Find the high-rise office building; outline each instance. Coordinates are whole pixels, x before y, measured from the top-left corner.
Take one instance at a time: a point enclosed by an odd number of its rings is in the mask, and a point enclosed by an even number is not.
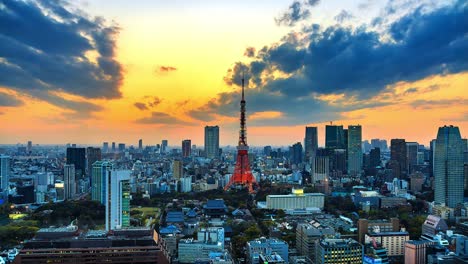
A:
[[[124,152],[126,148],[126,147],[125,143],[119,143],[118,146],[118,151],[120,152]]]
[[[187,139],[182,141],[182,155],[184,158],[189,157],[190,157],[191,153],[191,140],[189,139]]]
[[[369,155],[369,164],[370,168],[374,168],[378,166],[381,166],[381,155],[380,148],[378,147],[371,149]]]
[[[336,149],[346,149],[344,135],[343,127],[342,125],[338,126],[334,125],[326,125],[325,143],[325,147],[327,148]]]
[[[0,155],[0,197],[4,199],[4,200],[8,199],[9,182],[10,166],[10,157],[5,155]]]
[[[106,174],[105,182],[108,187],[106,190],[106,204],[105,202],[106,212],[105,217],[106,231],[124,228],[130,226],[130,180],[131,170],[108,170]]]
[[[113,153],[116,151],[116,143],[114,142],[112,142],[112,146],[111,149]]]
[[[312,164],[312,168],[311,172],[312,176],[312,183],[314,183],[325,180],[329,177],[329,164],[330,164],[328,156],[316,156],[313,161]]]
[[[162,140],[161,145],[161,153],[165,153],[167,149],[168,145],[168,140]]]
[[[418,163],[418,152],[419,144],[416,142],[406,142],[407,154],[407,175],[413,173],[413,166],[417,165]]]
[[[89,147],[86,150],[86,156],[87,168],[86,175],[91,176],[92,172],[92,168],[94,163],[102,159],[101,148]]]
[[[302,163],[303,150],[302,145],[300,142],[296,142],[291,148],[291,154],[290,152],[291,162],[293,164],[298,164]]]
[[[406,143],[405,139],[391,139],[391,163],[394,164],[392,169],[394,170],[394,177],[397,178],[405,178],[405,177],[407,173],[407,152]]]
[[[316,152],[318,148],[318,138],[317,127],[306,127],[305,130],[304,149],[305,147],[305,162],[313,162],[314,159],[316,155]]]
[[[348,138],[347,143],[348,141],[347,154],[348,174],[351,175],[359,176],[361,175],[363,159],[362,146],[361,144],[362,140],[362,127],[359,125],[354,126],[353,124],[348,127]]]
[[[96,161],[93,165],[92,169],[91,180],[92,184],[91,185],[91,196],[92,200],[101,202],[101,204],[105,204],[106,198],[105,194],[106,192],[106,184],[105,180],[107,172],[107,171],[112,169],[113,168],[113,164],[109,161]]]
[[[434,161],[435,195],[434,199],[436,203],[440,203],[452,208],[455,208],[458,204],[463,203],[464,185],[464,181],[463,152],[464,148],[462,139],[460,133],[459,128],[455,126],[445,126],[439,128],[435,145],[434,154]]]
[[[183,162],[180,160],[174,160],[172,165],[173,167],[173,178],[175,179],[179,179],[183,177]]]
[[[271,146],[265,146],[263,150],[263,154],[266,156],[271,156],[272,148]]]
[[[75,170],[75,168],[74,164],[65,164],[64,167],[64,200],[72,199],[75,196],[76,192]]]
[[[205,142],[204,140],[205,148],[205,153],[207,158],[212,158],[210,159],[219,158],[219,126],[206,126],[205,129]]]
[[[85,175],[86,171],[86,149],[84,148],[76,148],[71,147],[73,148],[67,148],[67,159],[66,164],[74,164],[75,168],[75,172],[77,176],[77,180]]]
[[[143,149],[143,143],[142,139],[139,139],[138,145],[138,149],[141,150]]]
[[[103,142],[103,146],[102,151],[104,153],[108,153],[109,151],[109,143],[107,142]]]
[[[27,151],[29,154],[32,150],[32,141],[28,141],[27,144]]]

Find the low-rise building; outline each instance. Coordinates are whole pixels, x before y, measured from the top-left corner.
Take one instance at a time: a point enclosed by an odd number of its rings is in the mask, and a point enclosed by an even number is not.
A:
[[[318,208],[323,209],[324,205],[324,200],[325,195],[321,193],[304,193],[302,189],[293,189],[292,194],[282,195],[267,195],[266,200],[266,209],[279,209],[286,210],[295,209],[314,208]]]
[[[333,263],[334,264],[342,263],[353,264],[363,264],[364,249],[363,245],[356,241],[352,239],[322,239],[317,245],[317,252],[316,263],[319,264]]]
[[[265,263],[263,259],[269,259],[277,261],[276,263],[288,263],[288,244],[284,241],[279,239],[273,238],[261,238],[247,242],[247,263],[254,264]],[[279,258],[271,257],[277,255],[281,257]]]

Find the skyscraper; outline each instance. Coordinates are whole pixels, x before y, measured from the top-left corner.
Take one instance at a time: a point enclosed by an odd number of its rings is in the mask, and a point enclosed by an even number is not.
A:
[[[106,193],[105,197],[107,197],[105,204],[106,212],[105,217],[106,229],[107,231],[112,230],[128,227],[130,226],[130,180],[131,170],[108,170],[106,174],[105,181],[108,188],[106,188]]]
[[[109,143],[107,142],[103,142],[103,146],[102,151],[104,153],[108,153],[109,151]]]
[[[191,153],[191,140],[189,139],[187,139],[182,141],[182,155],[184,158],[189,157],[190,157]]]
[[[304,149],[305,147],[305,162],[313,162],[314,159],[316,155],[316,152],[318,148],[318,138],[317,127],[306,127],[305,130]]]
[[[311,172],[312,176],[312,183],[314,183],[325,180],[329,177],[329,164],[330,166],[329,157],[327,156],[316,156],[313,161],[312,164],[312,168]]]
[[[124,152],[126,148],[126,147],[125,143],[119,143],[118,146],[118,151],[120,152]]]
[[[89,146],[86,150],[86,154],[87,168],[86,175],[91,176],[92,172],[92,167],[95,162],[100,160],[102,159],[101,150],[100,148],[90,147]]]
[[[290,156],[292,165],[293,164],[298,164],[302,163],[302,158],[303,150],[302,145],[299,141],[292,146]]]
[[[32,150],[32,141],[28,141],[27,144],[27,151],[29,154]]]
[[[162,140],[161,145],[161,153],[165,153],[167,149],[168,145],[168,140]]]
[[[143,143],[142,139],[139,139],[138,146],[139,150],[142,150],[143,148]]]
[[[114,142],[112,142],[112,146],[111,149],[113,153],[115,152],[116,148],[116,143]]]
[[[91,196],[92,200],[101,202],[101,204],[105,204],[106,198],[105,194],[106,192],[106,186],[105,177],[107,173],[107,171],[112,169],[113,168],[113,164],[109,161],[97,161],[93,164],[92,168],[91,181]]]
[[[10,164],[10,157],[5,155],[0,155],[0,197],[4,199],[8,199],[9,182]]]
[[[71,147],[73,148],[67,148],[67,159],[66,164],[74,164],[75,168],[75,172],[78,177],[79,178],[80,178],[85,174],[86,166],[86,153],[85,148],[75,148]]]
[[[370,160],[369,164],[371,168],[374,168],[378,166],[381,166],[381,154],[380,149],[381,148],[377,147],[372,149],[371,148],[369,156]]]
[[[173,178],[175,179],[179,179],[183,177],[183,164],[181,160],[174,160],[172,164],[173,168]]]
[[[336,149],[344,149],[346,148],[345,144],[343,127],[342,125],[338,126],[334,125],[326,125],[325,143],[325,147],[327,148]]]
[[[396,178],[405,178],[407,171],[407,151],[405,139],[391,139],[391,164],[393,164],[394,176]]]
[[[74,164],[65,164],[64,167],[64,200],[72,199],[75,196],[76,192],[75,172],[75,168]]]
[[[361,143],[362,141],[362,127],[359,125],[354,126],[353,124],[348,127],[348,145],[347,150],[348,148],[347,154],[348,174],[353,175],[360,176],[362,168],[362,162],[363,156]]]
[[[445,126],[439,128],[435,145],[434,155],[435,201],[437,203],[443,204],[452,208],[463,202],[464,173],[463,162],[463,151],[464,147],[459,128],[455,126]]]
[[[416,142],[406,142],[407,152],[407,171],[408,175],[412,173],[413,173],[413,166],[417,165],[417,159],[419,144]]]
[[[206,126],[205,129],[205,140],[204,145],[205,143],[205,149],[206,157],[209,158],[213,159],[215,158],[219,158],[219,127],[217,126]]]

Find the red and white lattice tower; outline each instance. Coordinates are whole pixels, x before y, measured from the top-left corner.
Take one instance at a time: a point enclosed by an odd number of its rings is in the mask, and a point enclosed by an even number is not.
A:
[[[246,125],[246,121],[245,108],[246,102],[244,96],[244,77],[242,80],[242,98],[240,104],[240,124],[239,141],[237,149],[238,151],[236,164],[234,172],[224,189],[227,190],[232,186],[237,185],[246,186],[251,194],[254,192],[254,187],[257,183],[251,171],[249,162],[248,153],[249,148],[247,144]]]

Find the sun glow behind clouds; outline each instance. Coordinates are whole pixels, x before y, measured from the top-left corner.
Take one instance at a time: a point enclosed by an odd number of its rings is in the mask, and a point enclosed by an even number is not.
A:
[[[23,106],[0,106],[0,122],[8,124],[0,133],[0,143],[22,142],[29,140],[40,143],[68,142],[85,143],[98,143],[112,140],[131,143],[142,137],[146,143],[156,143],[165,137],[176,146],[183,138],[191,138],[195,144],[203,143],[203,126],[208,125],[219,125],[221,129],[221,145],[234,144],[237,139],[238,121],[238,101],[234,102],[234,113],[217,112],[211,114],[213,118],[209,121],[196,120],[187,113],[192,110],[204,105],[220,93],[234,91],[224,81],[227,69],[232,68],[237,61],[250,62],[253,58],[242,57],[247,47],[254,47],[258,53],[265,45],[271,46],[292,30],[297,31],[290,35],[304,37],[299,24],[297,28],[277,27],[273,19],[290,5],[292,1],[197,1],[197,5],[190,1],[148,1],[130,5],[128,1],[92,1],[82,8],[86,12],[104,17],[109,21],[114,20],[121,30],[117,36],[116,49],[117,61],[123,65],[124,79],[119,90],[123,97],[116,99],[89,99],[59,90],[50,94],[79,103],[92,103],[100,109],[87,116],[73,116],[70,111],[6,87],[0,90],[25,102]],[[447,124],[458,125],[465,136],[468,129],[466,102],[467,72],[458,74],[427,76],[418,81],[408,82],[396,81],[388,86],[380,93],[365,99],[340,93],[319,95],[316,99],[334,107],[347,107],[365,104],[367,109],[340,111],[336,121],[345,125],[360,123],[363,127],[363,138],[378,137],[382,138],[405,137],[425,144],[435,136],[437,126]],[[306,120],[304,124],[267,126],[273,121],[288,117],[286,110],[295,103],[285,100],[279,104],[277,111],[259,109],[255,112],[256,101],[247,94],[247,106],[249,143],[253,145],[276,144],[290,144],[303,139],[305,124],[323,126],[323,120],[318,123],[308,110],[297,112]],[[368,17],[341,1],[323,1],[312,12],[307,24],[316,23],[326,26],[336,22],[330,20],[343,8],[350,10],[358,21]],[[95,50],[84,53],[84,58],[96,64],[99,54]],[[272,71],[269,78],[285,78],[291,75]],[[162,74],[154,72],[161,66],[177,68]],[[258,87],[250,84],[248,92],[252,95]],[[310,94],[303,99],[306,103],[316,95]],[[136,121],[154,116],[154,124],[150,118],[143,123]],[[166,124],[157,124],[158,118],[166,120]],[[323,142],[323,131],[319,128],[319,138]],[[171,117],[181,121],[173,123]],[[160,98],[159,102],[155,103],[154,97]],[[0,57],[0,63],[7,60]],[[139,102],[140,109],[134,106]]]

